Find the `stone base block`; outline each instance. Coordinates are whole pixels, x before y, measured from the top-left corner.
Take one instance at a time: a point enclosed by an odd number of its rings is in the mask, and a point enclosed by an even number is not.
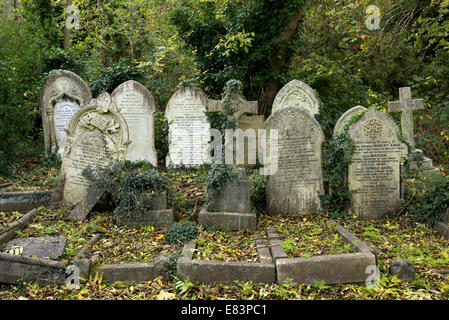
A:
[[[124,264],[115,264],[105,265],[99,269],[91,270],[91,274],[103,274],[103,280],[112,282],[117,281],[135,281],[138,283],[154,280],[156,278],[162,275],[163,265],[164,263],[169,261],[169,257],[165,256],[158,256],[153,263]]]
[[[175,218],[174,209],[166,209],[164,210],[151,210],[140,216],[131,217],[117,221],[118,224],[128,226],[152,225],[168,228],[174,223]]]
[[[249,213],[239,213],[217,212],[210,212],[203,208],[199,214],[198,225],[205,225],[211,227],[223,227],[228,228],[232,231],[236,231],[245,229],[249,229],[251,231],[255,231],[257,223],[257,218],[255,214]]]
[[[358,253],[318,256],[310,258],[286,258],[276,260],[276,264],[278,283],[281,284],[288,278],[292,278],[294,282],[313,285],[318,281],[323,281],[327,284],[350,283],[364,283],[367,279],[369,275],[367,272],[369,266],[376,266],[376,261],[375,256],[370,253],[366,253],[358,252]]]
[[[195,242],[192,241],[184,245],[182,255],[178,261],[177,266],[177,272],[180,279],[189,279],[205,283],[217,283],[234,284],[236,280],[247,282],[252,281],[255,283],[274,283],[276,280],[276,271],[274,263],[273,263],[261,255],[265,255],[262,250],[267,248],[258,248],[261,263],[235,262],[211,261],[193,260],[193,251],[195,248]]]
[[[54,283],[65,284],[65,274],[66,266],[63,262],[17,256],[5,253],[0,253],[0,283],[16,284],[24,281],[28,282],[30,281],[38,283],[40,285],[46,285]]]

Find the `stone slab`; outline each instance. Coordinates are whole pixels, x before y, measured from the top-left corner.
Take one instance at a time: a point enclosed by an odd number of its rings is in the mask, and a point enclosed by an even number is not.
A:
[[[125,220],[125,219],[118,221],[119,224],[129,226],[152,225],[168,228],[172,226],[175,220],[174,209],[167,209],[163,210],[152,210],[148,211],[141,216],[137,217],[131,217]]]
[[[29,191],[7,192],[0,192],[0,211],[25,211],[33,209],[45,204],[51,200],[53,192],[53,190],[47,191]]]
[[[360,252],[356,253],[333,255],[325,255],[308,258],[298,258],[276,259],[277,280],[280,285],[288,278],[293,279],[293,282],[314,285],[316,281],[323,281],[327,284],[350,283],[360,283],[365,282],[369,274],[366,273],[367,267],[376,265],[375,256],[370,253]]]
[[[184,245],[182,257],[178,260],[177,269],[178,276],[182,279],[189,277],[189,279],[206,283],[217,283],[234,284],[236,280],[248,282],[248,281],[252,281],[255,283],[274,283],[276,271],[274,263],[252,263],[234,262],[212,261],[200,261],[192,260],[192,251],[195,247],[195,242],[191,242]]]
[[[91,270],[91,274],[103,274],[103,280],[114,282],[115,281],[130,281],[143,282],[150,281],[154,279],[154,263],[140,263],[138,264],[115,264],[105,265],[98,269]]]
[[[11,241],[6,244],[5,251],[8,251],[18,247],[22,249],[20,255],[30,257],[28,256],[33,256],[37,258],[46,258],[56,260],[62,257],[64,251],[67,245],[67,238],[60,236],[53,237],[46,237],[28,238],[24,238],[16,239]]]
[[[255,214],[251,213],[220,212],[210,212],[203,208],[199,213],[198,224],[213,227],[223,227],[228,228],[232,231],[236,231],[245,229],[249,229],[251,231],[255,231],[257,223],[257,218]]]
[[[65,284],[65,264],[62,262],[47,260],[31,258],[4,253],[0,253],[0,283],[17,284],[23,281],[33,281],[41,285],[46,285],[54,283]]]

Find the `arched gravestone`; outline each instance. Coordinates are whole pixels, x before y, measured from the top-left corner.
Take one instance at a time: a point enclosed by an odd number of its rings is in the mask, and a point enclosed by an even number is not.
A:
[[[291,105],[293,105],[301,107],[308,111],[312,116],[319,113],[319,101],[315,94],[314,90],[309,86],[301,81],[297,80],[293,80],[288,83],[279,91],[274,100],[272,108],[272,113],[273,113],[281,108]]]
[[[126,159],[132,161],[144,160],[150,162],[153,166],[157,166],[157,154],[154,141],[154,118],[155,106],[154,99],[149,90],[136,81],[131,80],[123,83],[115,89],[111,96],[113,101],[116,105],[128,124],[131,143],[128,148]]]
[[[272,162],[277,155],[277,169],[274,174],[269,176],[266,187],[267,197],[267,211],[268,215],[289,214],[298,214],[315,212],[321,210],[319,195],[324,193],[321,164],[321,147],[325,137],[319,124],[307,110],[296,106],[287,106],[275,112],[266,120],[265,125],[267,132],[266,140],[267,150],[270,150],[270,140],[271,130],[278,129],[278,154],[269,154],[269,159],[265,160]]]
[[[63,185],[63,201],[66,206],[73,206],[83,199],[92,183],[92,182],[82,175],[83,170],[89,166],[96,168],[105,168],[114,160],[120,162],[124,162],[126,158],[126,152],[129,144],[128,127],[126,121],[118,111],[109,94],[105,93],[92,100],[85,108],[81,109],[75,114],[70,123],[67,133],[67,141],[63,157],[63,161],[61,171],[61,177]]]
[[[209,153],[210,127],[206,113],[206,108],[208,100],[203,91],[194,87],[186,87],[178,90],[171,98],[168,103],[165,114],[169,124],[169,153],[166,160],[167,166],[180,166],[178,165],[193,166],[200,165],[211,162],[211,157]]]
[[[338,120],[334,128],[333,134],[333,138],[335,138],[339,136],[339,135],[343,133],[345,125],[352,117],[368,109],[362,106],[356,106],[346,111]]]
[[[52,72],[42,89],[41,94],[41,113],[43,125],[45,150],[47,156],[51,153],[58,153],[62,155],[66,141],[66,130],[73,116],[79,109],[84,107],[92,98],[90,88],[84,80],[73,72],[65,70],[57,70]]]
[[[367,219],[377,219],[394,214],[400,209],[400,165],[408,155],[407,145],[399,140],[399,132],[395,123],[384,113],[374,109],[370,109],[359,119],[349,127],[348,133],[355,145],[355,152],[352,157],[352,161],[348,169],[348,177],[349,189],[354,192],[351,196],[351,209],[357,216]]]

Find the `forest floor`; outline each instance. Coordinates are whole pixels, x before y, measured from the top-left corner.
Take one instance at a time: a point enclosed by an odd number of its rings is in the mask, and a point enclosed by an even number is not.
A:
[[[318,282],[313,285],[298,284],[288,280],[282,284],[261,284],[237,281],[233,284],[207,284],[178,279],[175,275],[162,277],[143,283],[106,282],[99,275],[81,280],[80,289],[71,290],[62,285],[52,285],[41,287],[36,284],[26,282],[15,285],[0,285],[0,298],[5,300],[22,298],[47,300],[74,299],[119,300],[124,299],[198,299],[211,300],[220,299],[267,300],[290,299],[345,299],[349,300],[368,299],[426,299],[449,300],[449,275],[438,274],[438,270],[449,270],[449,241],[442,238],[428,225],[416,223],[411,219],[389,219],[374,221],[363,221],[351,216],[334,219],[376,251],[378,265],[381,277],[377,288],[368,288],[363,285],[350,284],[328,285]],[[172,255],[181,253],[182,245],[173,246],[167,244],[167,229],[149,226],[133,228],[116,226],[109,212],[92,212],[84,222],[67,222],[63,218],[69,211],[62,207],[51,210],[41,206],[35,219],[24,229],[18,233],[17,238],[58,235],[67,236],[68,244],[61,261],[68,261],[98,232],[102,238],[85,254],[90,258],[94,258],[96,267],[110,263],[130,263],[151,262],[160,254]],[[193,259],[205,260],[259,262],[253,235],[266,236],[266,227],[274,227],[280,236],[283,248],[290,257],[310,257],[318,255],[353,252],[351,247],[344,242],[329,225],[325,214],[270,217],[258,214],[258,226],[254,235],[248,231],[234,232],[210,229],[199,226],[199,234],[195,240],[197,245]],[[206,170],[202,168],[196,170],[168,170],[163,172],[173,183],[176,197],[171,203],[176,207],[178,220],[184,221],[194,219],[204,204]],[[0,191],[50,189],[57,185],[58,169],[47,168],[30,164],[18,180],[0,178],[0,184],[11,184]],[[406,259],[411,261],[416,272],[416,278],[408,283],[388,273],[389,260]],[[23,214],[18,212],[0,212],[0,229],[4,228]]]

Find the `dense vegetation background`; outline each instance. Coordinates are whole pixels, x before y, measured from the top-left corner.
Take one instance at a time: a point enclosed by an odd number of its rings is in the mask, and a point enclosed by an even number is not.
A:
[[[319,119],[328,138],[340,114],[357,104],[385,109],[388,101],[398,100],[398,87],[411,86],[414,98],[425,98],[426,109],[415,113],[417,145],[445,171],[449,171],[449,129],[447,125],[449,110],[449,0],[355,0],[289,0],[283,1],[261,0],[71,0],[0,0],[0,170],[2,174],[14,173],[14,166],[25,158],[43,155],[43,141],[39,105],[40,90],[51,70],[60,68],[73,71],[90,83],[94,97],[104,91],[111,91],[124,80],[133,79],[145,84],[155,97],[159,111],[163,111],[168,100],[180,83],[196,83],[213,98],[219,97],[227,80],[233,78],[243,81],[245,98],[260,100],[260,113],[268,116],[276,92],[286,83],[295,78],[306,82],[316,90],[323,104]],[[380,29],[371,31],[365,25],[368,5],[378,5],[381,15]],[[79,28],[66,29],[66,6],[71,4],[80,10]]]

